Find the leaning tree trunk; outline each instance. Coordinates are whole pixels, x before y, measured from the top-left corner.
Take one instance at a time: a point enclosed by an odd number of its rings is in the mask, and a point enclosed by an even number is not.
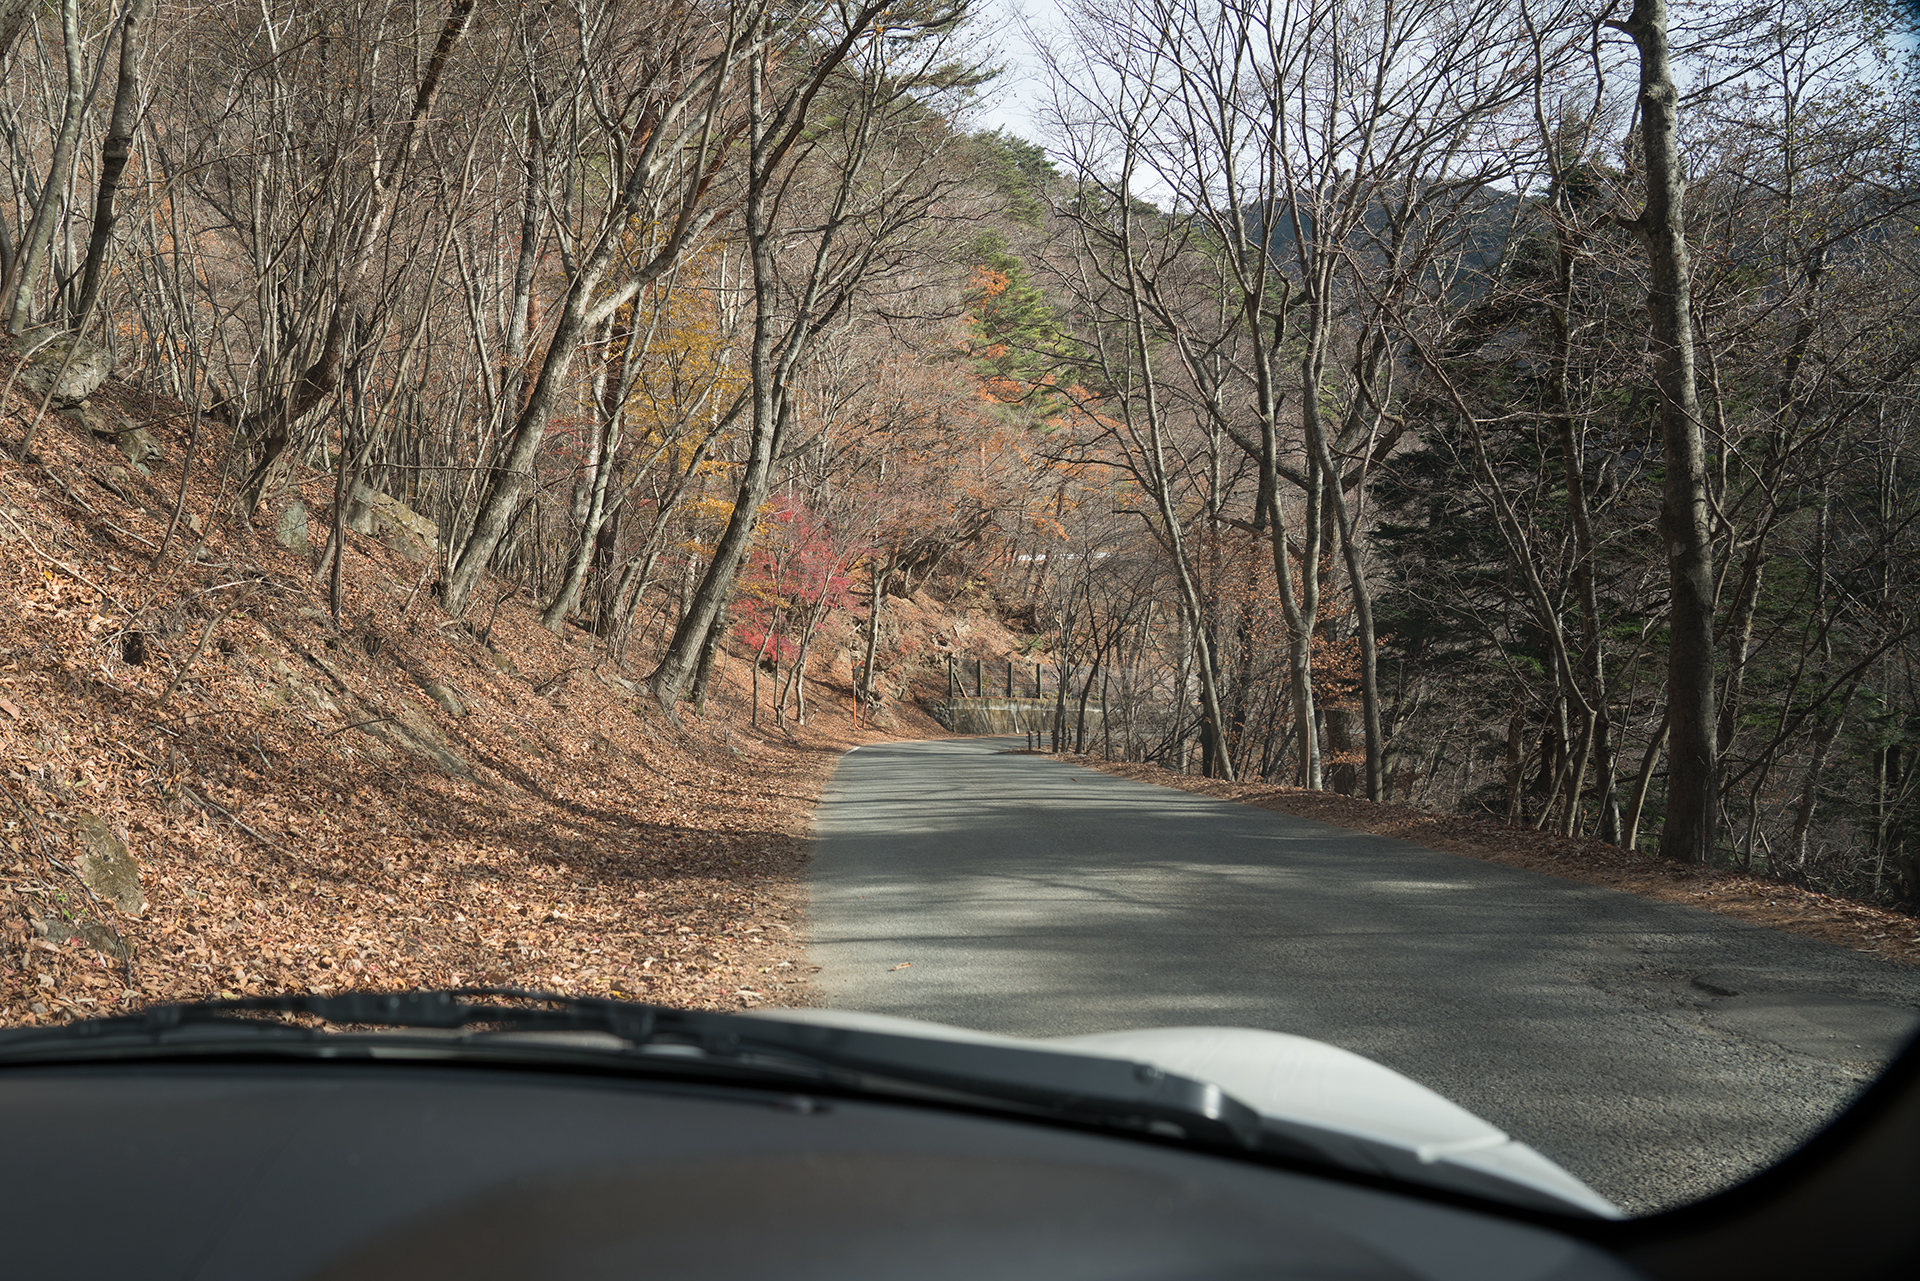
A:
[[[106,262],[117,217],[114,202],[129,159],[139,106],[139,46],[144,37],[143,28],[152,8],[152,0],[132,0],[124,16],[120,38],[118,73],[108,132],[102,147],[100,175],[96,183],[95,210],[84,263],[82,287],[75,314],[79,317],[89,316],[104,286]]]
[[[63,213],[67,174],[80,129],[86,94],[76,0],[62,0],[60,11],[66,77],[63,115],[29,227],[0,289],[8,331],[20,333],[29,323],[34,282]]]
[[[598,398],[588,498],[579,538],[570,555],[561,585],[542,613],[541,624],[556,635],[563,635],[566,623],[578,606],[589,571],[600,553],[600,533],[614,506],[608,500],[614,461],[620,442],[624,403],[631,379],[622,377],[610,396],[604,393]],[[633,341],[629,331],[627,342]]]
[[[708,637],[733,590],[734,582],[754,539],[760,508],[768,498],[786,406],[775,356],[777,284],[768,190],[773,143],[763,127],[765,64],[756,56],[749,79],[751,129],[748,188],[743,205],[744,226],[752,269],[755,313],[750,354],[750,437],[747,457],[728,523],[663,655],[643,683],[671,715],[688,691]]]
[[[1690,263],[1683,218],[1685,183],[1677,139],[1677,91],[1671,75],[1666,0],[1638,0],[1622,27],[1639,49],[1641,132],[1647,167],[1647,202],[1639,216],[1628,223],[1647,249],[1650,271],[1648,304],[1665,473],[1660,524],[1669,553],[1671,593],[1667,690],[1670,772],[1660,854],[1686,863],[1705,863],[1715,843],[1717,750],[1714,679],[1714,577],[1705,446],[1697,407],[1690,302]]]

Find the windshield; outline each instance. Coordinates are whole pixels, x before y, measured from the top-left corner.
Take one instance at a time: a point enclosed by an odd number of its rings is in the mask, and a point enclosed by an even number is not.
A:
[[[1875,1080],[1920,1026],[1920,737],[1917,442],[1915,21],[1902,6],[1795,0],[1762,24],[1715,4],[1524,5],[1511,0],[1092,0],[1030,5],[1021,29],[996,4],[478,7],[270,0],[245,12],[127,0],[91,26],[74,6],[0,7],[4,107],[19,133],[0,243],[0,890],[0,1025],[44,1028],[191,1001],[495,988],[741,1014],[833,1010],[910,1019],[1154,1064],[1316,1142],[1465,1169],[1511,1141],[1631,1215],[1694,1202],[1777,1163]],[[1175,1028],[1251,1028],[1267,1039],[1099,1039]]]

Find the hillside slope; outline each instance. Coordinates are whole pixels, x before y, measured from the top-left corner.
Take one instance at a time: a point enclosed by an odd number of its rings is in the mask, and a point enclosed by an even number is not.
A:
[[[404,530],[377,539],[349,531],[338,626],[316,575],[332,481],[311,475],[248,524],[231,515],[232,476],[220,426],[207,422],[185,483],[190,423],[178,407],[112,382],[90,398],[96,425],[142,424],[161,456],[136,459],[76,419],[48,413],[38,425],[32,462],[16,455],[36,403],[14,387],[0,425],[0,932],[0,1022],[29,1023],[102,1013],[146,1002],[260,992],[505,984],[730,1008],[806,1000],[798,883],[807,810],[841,749],[884,733],[853,721],[848,690],[821,687],[808,723],[783,735],[748,728],[741,659],[724,659],[706,715],[674,727],[592,637],[558,638],[538,627],[535,603],[515,595],[463,622],[444,615]],[[903,705],[894,733],[938,735],[938,727]]]

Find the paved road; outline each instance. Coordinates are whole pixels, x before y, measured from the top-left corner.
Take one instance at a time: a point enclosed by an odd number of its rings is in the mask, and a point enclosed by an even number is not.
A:
[[[1708,914],[1005,751],[1019,740],[969,739],[862,747],[843,759],[815,817],[812,954],[828,1004],[1021,1035],[1059,1035],[1137,1027],[1204,1024],[1263,1027],[1316,1037],[1370,1056],[1421,1081],[1529,1142],[1629,1209],[1643,1211],[1694,1198],[1775,1159],[1851,1098],[1920,1021],[1920,970]]]

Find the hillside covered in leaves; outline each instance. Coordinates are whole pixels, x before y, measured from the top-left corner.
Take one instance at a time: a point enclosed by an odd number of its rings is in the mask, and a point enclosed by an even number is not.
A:
[[[232,474],[216,445],[192,461],[181,407],[111,383],[93,403],[143,417],[157,454],[135,469],[116,446],[57,421],[39,432],[34,463],[0,458],[0,1019],[14,1024],[82,1016],[158,1001],[268,992],[479,985],[527,987],[729,1009],[807,1000],[799,884],[808,810],[840,749],[880,734],[940,734],[910,703],[853,718],[849,635],[815,661],[820,685],[805,726],[751,728],[745,659],[723,659],[704,716],[674,727],[591,635],[548,633],[524,593],[496,603],[482,629],[449,617],[425,586],[404,530],[348,534],[336,623],[298,510],[303,492],[321,506],[327,478],[310,474],[275,498],[275,519],[263,530],[233,517],[222,482]],[[16,394],[3,428],[21,432],[34,409]]]

